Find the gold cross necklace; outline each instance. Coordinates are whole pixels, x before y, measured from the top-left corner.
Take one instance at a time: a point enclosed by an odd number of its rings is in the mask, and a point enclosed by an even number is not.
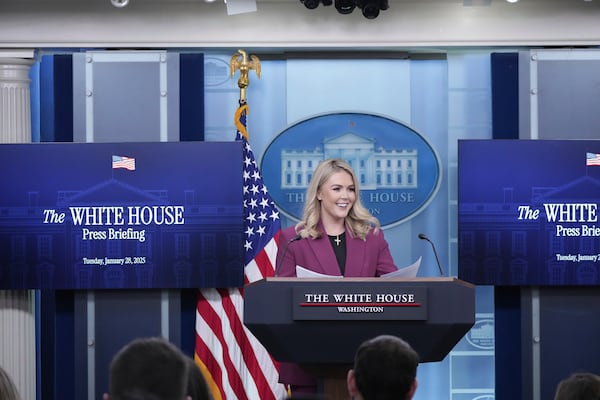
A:
[[[341,238],[340,240],[339,235],[336,235],[336,239],[335,237],[334,241],[338,247],[339,245],[340,247],[341,242]]]

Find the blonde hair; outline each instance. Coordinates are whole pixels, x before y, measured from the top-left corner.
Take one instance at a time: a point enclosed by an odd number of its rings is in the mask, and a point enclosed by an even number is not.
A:
[[[0,399],[5,400],[20,400],[21,398],[17,389],[9,374],[0,366]]]
[[[378,219],[372,215],[362,204],[360,197],[359,185],[355,174],[350,165],[344,160],[337,158],[334,158],[321,161],[313,173],[307,192],[302,220],[296,224],[296,232],[305,238],[317,238],[321,237],[323,233],[319,231],[318,226],[321,216],[321,207],[317,195],[323,184],[335,173],[342,171],[347,172],[352,178],[355,189],[356,199],[346,218],[346,226],[350,231],[352,236],[365,240],[367,235],[371,229],[378,230],[380,226]]]

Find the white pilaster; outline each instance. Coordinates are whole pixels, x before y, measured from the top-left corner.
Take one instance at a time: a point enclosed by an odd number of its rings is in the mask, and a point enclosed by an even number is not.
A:
[[[36,399],[36,350],[35,327],[35,292],[31,290],[0,290],[0,364],[7,371],[14,381],[18,389],[22,399]],[[30,67],[33,63],[33,59],[7,57],[0,51],[0,143],[31,143],[31,135],[30,79],[29,74]],[[11,171],[2,171],[7,174]]]
[[[30,82],[29,73],[30,67],[33,63],[32,59],[9,58],[4,58],[0,57],[0,141],[4,143],[27,143],[31,142],[31,118],[30,95]]]

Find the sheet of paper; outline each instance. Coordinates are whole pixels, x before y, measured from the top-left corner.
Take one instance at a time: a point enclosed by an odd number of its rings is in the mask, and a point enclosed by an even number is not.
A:
[[[301,266],[297,265],[296,268],[296,276],[299,278],[342,278],[342,276],[340,275],[330,275],[318,273],[307,269]]]
[[[408,266],[404,267],[392,272],[385,274],[380,277],[384,278],[412,278],[416,277],[418,271],[421,263],[422,257],[419,257],[414,263]]]

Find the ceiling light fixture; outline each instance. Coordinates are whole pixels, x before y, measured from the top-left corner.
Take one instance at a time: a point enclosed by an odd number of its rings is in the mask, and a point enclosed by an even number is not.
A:
[[[129,0],[111,0],[111,4],[115,7],[118,8],[122,8],[126,7],[129,3]]]
[[[224,0],[226,5],[228,15],[233,15],[253,12],[257,12],[257,7],[256,0]]]
[[[381,10],[387,10],[389,7],[388,0],[299,0],[308,9],[316,9],[321,4],[328,6],[334,4],[337,11],[341,14],[349,14],[353,12],[355,8],[359,8],[362,12],[363,16],[368,19],[372,19],[377,18]]]
[[[379,14],[381,10],[387,10],[389,7],[388,0],[357,0],[357,5],[362,11],[364,17],[368,19],[372,19],[376,18]]]
[[[339,14],[351,14],[356,7],[356,4],[355,0],[335,0],[335,7]]]
[[[315,9],[319,6],[322,2],[324,6],[329,6],[332,4],[332,0],[300,0],[305,6],[308,9]]]

